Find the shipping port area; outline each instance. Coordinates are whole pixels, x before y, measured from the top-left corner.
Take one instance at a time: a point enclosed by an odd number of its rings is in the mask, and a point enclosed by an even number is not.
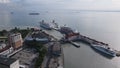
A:
[[[71,28],[67,26],[63,26],[59,27],[58,25],[54,20],[50,23],[54,24],[52,25],[48,23],[44,22],[44,20],[42,20],[40,24],[40,28],[38,27],[30,28],[22,31],[16,28],[12,30],[9,32],[5,33],[5,36],[1,36],[0,39],[0,57],[5,58],[11,58],[16,59],[17,64],[16,68],[20,67],[23,68],[64,68],[64,56],[63,51],[62,44],[68,43],[72,45],[77,48],[80,48],[80,44],[76,42],[82,42],[89,45],[91,47],[111,57],[120,56],[120,51],[118,51],[114,49],[111,48],[109,44],[102,42],[96,40],[80,34],[78,31],[75,31]]]
[[[58,28],[57,32],[58,31],[63,34],[63,36],[60,41],[63,43],[70,43],[74,45],[76,47],[81,47],[79,45],[74,43],[76,41],[78,41],[83,42],[87,44],[94,49],[95,49],[103,53],[103,54],[107,54],[105,55],[111,57],[119,56],[120,56],[120,55],[119,51],[115,50],[116,49],[111,48],[109,44],[102,42],[96,40],[88,37],[86,36],[81,35],[79,32],[74,31],[69,27],[64,26],[61,28],[62,27]]]
[[[43,45],[47,50],[47,52],[44,58],[43,57],[43,61],[40,67],[43,68],[63,68],[64,63],[63,65],[63,63],[64,59],[63,61],[64,56],[63,58],[63,53],[61,45],[58,41],[58,39],[51,35],[46,32],[47,31],[41,30],[36,30],[34,31],[30,34],[27,36],[25,40],[26,40],[25,43],[26,41],[26,45],[31,45],[31,43],[29,42],[34,41],[44,44]]]
[[[17,53],[12,56],[11,57],[11,58],[18,59],[19,59],[19,62],[20,66],[24,66],[26,68],[35,68],[35,63],[39,54],[38,52],[35,52],[35,49],[28,48],[24,48],[26,49],[23,49]],[[29,59],[29,60],[28,61],[28,59]]]
[[[61,33],[63,36],[59,41],[62,43],[69,43],[73,45],[78,48],[81,46],[74,41],[80,41],[86,43],[91,47],[95,49],[100,51],[100,52],[104,53],[109,56],[111,57],[120,56],[120,55],[119,51],[112,48],[111,48],[109,44],[102,42],[96,40],[88,37],[80,34],[79,32],[74,30],[71,28],[67,26],[66,25],[62,26],[59,27],[57,23],[56,25],[58,26],[56,27],[52,27],[52,29],[57,31]]]
[[[28,31],[27,32],[26,36],[25,35],[23,40],[21,33],[18,33],[18,31],[20,31],[23,33],[23,32],[20,30],[19,30],[16,28],[12,30],[13,32],[12,34],[8,34],[4,37],[1,37],[1,43],[0,41],[1,45],[1,48],[0,57],[7,59],[12,59],[10,58],[16,59],[16,61],[12,63],[14,63],[18,62],[17,63],[15,66],[15,68],[39,68],[39,67],[43,68],[47,67],[48,68],[63,68],[64,64],[64,62],[63,58],[64,58],[62,49],[61,45],[58,40],[58,39],[41,29],[34,27],[36,28],[25,29],[24,31],[25,31],[24,33],[26,33],[26,29]],[[6,41],[7,39],[7,43]],[[7,36],[9,37],[6,37]],[[1,63],[2,65],[2,62]]]
[[[63,62],[64,64],[63,60],[64,62],[63,57],[64,59],[63,55],[63,51],[61,47],[61,44],[58,42],[52,42],[50,43],[45,45],[48,49],[48,51],[46,57],[45,57],[43,62],[41,68],[63,68]]]

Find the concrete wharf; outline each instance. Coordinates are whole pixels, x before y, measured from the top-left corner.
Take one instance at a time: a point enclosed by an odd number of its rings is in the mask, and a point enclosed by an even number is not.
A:
[[[79,36],[80,40],[81,40],[89,44],[95,44],[102,45],[109,46],[109,44],[102,42],[96,40],[88,37],[86,36],[81,35]]]
[[[59,39],[55,37],[47,31],[44,31],[46,35],[47,35],[51,38],[53,39],[48,43],[44,45],[47,47],[48,51],[46,57],[45,57],[43,62],[41,68],[61,68],[59,67],[64,68],[64,55],[62,49],[62,47],[59,41]]]
[[[76,38],[79,39],[79,41],[82,41],[90,45],[90,46],[92,46],[92,44],[103,45],[103,46],[106,46],[109,47],[109,44],[100,41],[97,41],[98,40],[92,39],[92,38],[79,34],[79,37]],[[62,39],[63,42],[68,42],[71,43],[73,45],[78,47],[78,44],[75,43],[74,42],[72,42],[73,40],[72,41],[69,41],[70,40],[65,38],[65,36],[63,37],[63,39]],[[120,51],[116,50],[112,48],[114,52],[115,51],[116,52],[116,56],[120,56]],[[53,29],[57,31],[60,31],[58,30],[59,28],[58,29]],[[73,32],[74,32],[74,31]],[[65,34],[66,35],[66,34]],[[76,41],[76,40],[75,40]],[[77,41],[78,41],[78,40]],[[110,47],[111,48],[111,47]]]
[[[70,43],[74,46],[78,48],[80,47],[80,45],[74,42],[70,41],[68,42]]]

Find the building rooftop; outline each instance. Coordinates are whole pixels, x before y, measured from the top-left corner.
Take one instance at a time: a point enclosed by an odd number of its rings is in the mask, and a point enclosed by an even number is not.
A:
[[[0,36],[0,39],[7,39],[7,37],[5,36]]]
[[[34,68],[35,67],[31,67],[34,65],[35,61],[35,60],[38,56],[38,53],[34,52],[34,49],[32,49],[26,48],[28,49],[24,49],[12,56],[12,58],[19,59],[20,65],[24,65],[29,67],[30,65],[30,68]]]
[[[14,36],[21,35],[21,33],[11,33],[10,36]]]
[[[4,68],[2,67],[4,66],[8,66],[8,67],[13,63],[17,60],[16,59],[10,58],[6,58],[0,57],[0,67]]]

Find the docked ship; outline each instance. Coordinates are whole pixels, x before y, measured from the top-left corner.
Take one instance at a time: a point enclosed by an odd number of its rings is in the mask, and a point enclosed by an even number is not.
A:
[[[75,41],[80,39],[80,35],[79,32],[77,32],[68,27],[64,26],[62,28],[61,26],[59,30],[63,35],[64,33],[64,38],[63,36],[62,40],[71,41]]]
[[[116,52],[114,50],[107,46],[103,45],[98,45],[92,44],[91,46],[95,49],[99,51],[112,57],[115,57],[116,56]]]
[[[44,21],[43,19],[40,23],[40,27],[44,29],[51,30],[52,29],[49,23],[44,22]]]
[[[73,30],[69,27],[65,26],[61,26],[63,27],[60,27],[59,31],[63,34],[67,34],[66,35],[70,33],[73,33]]]
[[[65,34],[65,39],[67,39],[69,41],[75,41],[80,40],[80,34],[78,33],[70,33],[66,35]]]
[[[50,30],[54,28],[58,28],[58,24],[54,22],[56,21],[52,20],[54,21],[48,23],[44,22],[44,21],[43,19],[40,23],[40,27],[47,30]]]

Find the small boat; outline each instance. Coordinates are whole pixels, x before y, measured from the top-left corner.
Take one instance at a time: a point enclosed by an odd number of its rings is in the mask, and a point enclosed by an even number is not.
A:
[[[44,21],[43,19],[40,23],[40,27],[45,28],[43,29],[51,30],[52,28],[49,23],[44,22]]]
[[[99,45],[93,44],[90,46],[99,51],[112,57],[115,57],[116,56],[116,52],[112,49],[110,47],[103,45]]]

